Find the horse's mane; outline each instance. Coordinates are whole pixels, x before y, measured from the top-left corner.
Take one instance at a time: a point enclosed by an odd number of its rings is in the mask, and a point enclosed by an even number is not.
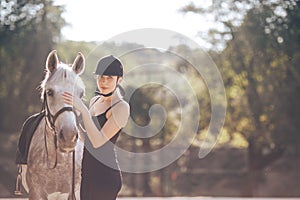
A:
[[[80,76],[75,73],[72,69],[72,67],[68,65],[63,63],[59,63],[59,64],[55,70],[56,71],[51,72],[47,70],[46,71],[45,77],[43,81],[41,83],[39,88],[41,89],[41,99],[43,99],[46,88],[45,87],[46,85],[49,81],[54,82],[58,82],[62,80],[75,82],[74,83],[77,88],[81,88],[84,89],[85,87],[83,82]]]

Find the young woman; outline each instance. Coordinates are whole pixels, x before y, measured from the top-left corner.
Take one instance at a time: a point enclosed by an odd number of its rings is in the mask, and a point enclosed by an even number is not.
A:
[[[69,93],[65,92],[63,96],[65,103],[71,105],[81,113],[86,133],[83,137],[85,145],[84,150],[82,164],[82,177],[80,195],[82,200],[103,200],[115,200],[122,184],[121,173],[118,167],[118,163],[115,153],[114,145],[122,129],[126,125],[130,112],[129,104],[123,100],[119,90],[117,88],[123,77],[123,66],[119,59],[111,55],[101,58],[99,61],[95,73],[97,81],[97,95],[91,99],[89,109],[84,104],[80,99],[73,96]]]

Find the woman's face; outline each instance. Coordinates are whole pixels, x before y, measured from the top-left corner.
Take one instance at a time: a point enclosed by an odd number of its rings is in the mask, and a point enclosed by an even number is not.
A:
[[[120,82],[120,77],[118,80],[118,76],[110,76],[104,75],[101,75],[97,76],[97,84],[98,88],[102,94],[107,94],[111,92],[115,89],[117,84]]]

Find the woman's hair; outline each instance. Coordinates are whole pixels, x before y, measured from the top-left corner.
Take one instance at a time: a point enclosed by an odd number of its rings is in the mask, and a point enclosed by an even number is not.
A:
[[[119,84],[117,84],[117,88],[119,93],[122,98],[125,96],[125,91],[123,87]]]

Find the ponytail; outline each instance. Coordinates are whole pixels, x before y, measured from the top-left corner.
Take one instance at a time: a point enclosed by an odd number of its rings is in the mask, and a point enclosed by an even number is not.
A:
[[[125,91],[123,87],[121,85],[117,84],[117,88],[118,88],[121,96],[124,97],[125,95]]]

